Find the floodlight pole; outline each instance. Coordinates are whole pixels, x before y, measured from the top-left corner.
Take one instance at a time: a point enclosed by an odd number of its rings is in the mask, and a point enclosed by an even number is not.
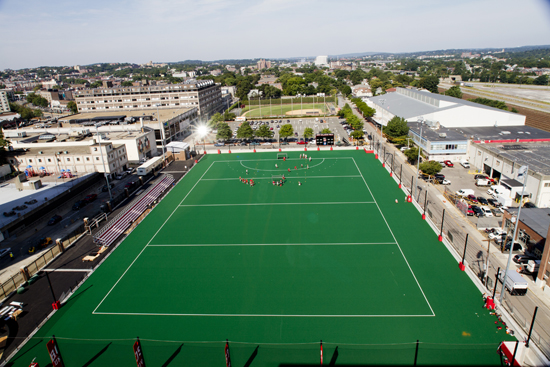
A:
[[[157,116],[159,127],[159,131],[162,144],[162,149],[163,163],[163,167],[165,163],[165,152],[164,133],[164,129],[161,123],[160,119],[159,108],[160,104],[156,104],[157,112]]]
[[[515,225],[513,234],[512,239],[510,243],[510,247],[507,265],[505,271],[505,281],[502,283],[504,284],[507,278],[507,272],[510,268],[512,257],[512,253],[517,233],[518,226],[520,219],[520,215],[523,204],[523,199],[526,185],[527,177],[528,179],[529,169],[527,165],[524,174],[524,179],[521,197],[517,215],[515,222]],[[504,291],[501,292],[500,302],[502,305],[504,295]]]
[[[96,124],[95,126],[98,139],[99,149],[101,157],[103,167],[104,171],[104,176],[106,180],[108,190],[109,194],[110,201],[112,202],[112,196],[111,189],[109,181],[108,176],[106,169],[105,163],[101,146],[101,139],[99,135],[98,129],[98,125]]]
[[[415,181],[415,192],[414,196],[416,196],[417,186],[418,178],[419,174],[420,152],[421,147],[420,146],[422,142],[422,131],[423,123],[424,119],[422,117],[418,119],[418,121],[420,124],[420,137],[418,145],[417,167],[417,173]]]

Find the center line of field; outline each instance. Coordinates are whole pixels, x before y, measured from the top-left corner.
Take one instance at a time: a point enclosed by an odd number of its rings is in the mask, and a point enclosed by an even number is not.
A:
[[[366,202],[320,202],[304,203],[300,202],[288,203],[238,203],[216,204],[184,204],[178,206],[182,207],[208,207],[231,206],[257,206],[280,205],[330,205],[353,204],[374,204],[375,202],[370,201]]]
[[[396,242],[377,242],[373,243],[305,243],[295,244],[287,243],[247,244],[153,244],[147,247],[214,247],[237,246],[335,246],[344,245],[348,246],[369,245],[396,245]]]
[[[281,170],[277,168],[275,169],[261,169],[253,167],[249,167],[242,163],[245,161],[240,161],[242,166],[248,169],[250,169],[254,171],[273,172],[281,172]],[[298,168],[298,170],[302,170],[316,167],[324,163],[325,159],[323,158],[320,162],[308,168],[304,168],[302,164],[302,168]]]
[[[290,179],[290,178],[294,179],[295,178],[313,179],[320,178],[359,178],[362,176],[358,175],[345,175],[341,176],[293,176],[285,177]],[[201,181],[229,181],[238,180],[238,178],[214,178],[210,179],[204,179]],[[252,177],[252,179],[257,180],[267,179],[268,180],[273,180],[273,178],[271,177]],[[284,172],[280,175],[280,176],[284,176]]]

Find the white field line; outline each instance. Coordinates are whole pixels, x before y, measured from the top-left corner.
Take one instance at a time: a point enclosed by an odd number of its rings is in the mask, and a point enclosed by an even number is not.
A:
[[[132,262],[116,282],[101,301],[92,312],[92,314],[95,314],[97,310],[128,271],[137,260],[143,252],[149,245],[151,242],[162,229],[179,207],[183,201],[184,201],[197,185],[201,180],[204,176],[210,169],[215,162],[212,162],[208,168],[190,190],[186,195],[175,208],[169,216],[159,228],[151,238]]]
[[[398,245],[394,242],[376,242],[374,243],[303,243],[299,244],[279,243],[247,244],[152,244],[148,247],[213,247],[236,246],[339,246],[346,245],[344,246],[375,245]]]
[[[258,206],[281,205],[331,205],[354,204],[375,204],[375,202],[369,201],[364,202],[322,202],[302,203],[298,202],[290,203],[239,203],[217,204],[190,204],[186,205],[186,204],[179,205],[179,207],[212,207],[235,206]]]
[[[413,271],[404,254],[397,240],[396,239],[394,234],[385,217],[376,201],[376,199],[372,193],[366,181],[363,177],[363,180],[366,186],[374,200],[376,205],[390,232],[402,255],[408,267],[418,286],[429,307],[432,312],[433,316],[435,316],[433,309],[426,296]],[[363,176],[355,160],[353,158],[355,165],[361,176]]]
[[[165,316],[208,317],[293,317],[316,318],[359,318],[382,317],[432,317],[436,315],[427,315],[345,315],[329,314],[325,315],[305,314],[233,314],[203,314],[181,313],[127,313],[105,312],[94,312],[94,314],[109,315],[147,316]]]

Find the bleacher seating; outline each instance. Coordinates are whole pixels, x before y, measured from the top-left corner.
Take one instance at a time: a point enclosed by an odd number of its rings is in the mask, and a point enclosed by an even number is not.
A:
[[[94,241],[99,244],[105,246],[109,246],[116,241],[139,216],[169,187],[175,182],[174,178],[170,175],[165,175],[165,177],[149,190],[138,200],[132,204],[123,212],[118,215],[96,234]]]

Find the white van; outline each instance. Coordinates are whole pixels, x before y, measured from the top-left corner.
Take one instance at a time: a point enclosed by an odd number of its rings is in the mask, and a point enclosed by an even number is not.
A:
[[[455,193],[459,196],[462,196],[475,195],[474,192],[474,190],[470,189],[462,189],[458,191]]]
[[[491,186],[491,182],[487,179],[477,179],[475,185],[479,187],[479,186],[483,186],[488,187],[486,186]]]
[[[500,186],[495,186],[488,189],[487,194],[491,195],[494,199],[495,198],[499,195],[504,193],[504,188]]]

